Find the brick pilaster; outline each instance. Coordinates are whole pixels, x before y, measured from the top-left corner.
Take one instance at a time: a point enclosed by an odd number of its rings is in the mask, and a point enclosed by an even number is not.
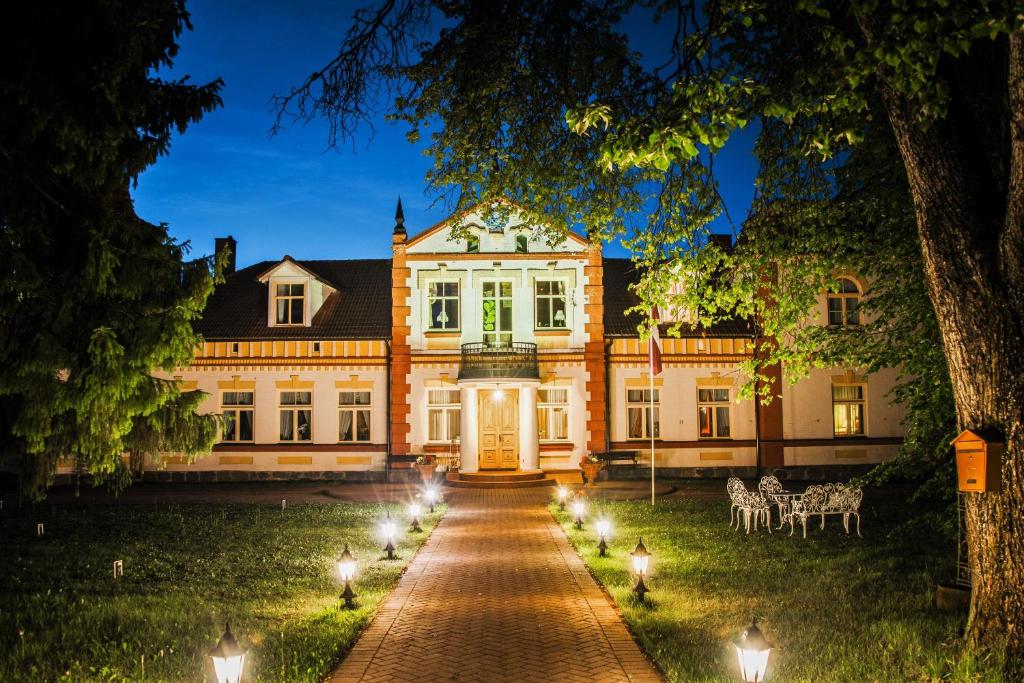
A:
[[[411,390],[409,379],[411,365],[408,318],[411,310],[409,300],[411,293],[408,283],[411,271],[406,262],[405,236],[396,234],[393,239],[392,282],[391,298],[392,306],[390,393],[391,423],[391,455],[407,455],[410,451],[409,441],[410,423],[410,398]]]
[[[588,395],[586,403],[587,417],[587,452],[592,454],[605,452],[606,448],[607,423],[606,418],[606,378],[605,346],[603,316],[604,312],[603,293],[603,258],[601,246],[597,244],[588,247],[588,259],[584,269],[584,293],[585,299],[584,310],[586,314],[584,355],[587,378],[585,386]]]

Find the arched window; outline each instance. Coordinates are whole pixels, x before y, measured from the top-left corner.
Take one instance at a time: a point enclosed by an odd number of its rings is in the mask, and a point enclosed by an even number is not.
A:
[[[828,292],[827,301],[828,325],[833,326],[847,326],[860,324],[859,309],[859,300],[862,294],[857,284],[851,278],[838,278],[839,287],[837,292]]]
[[[528,237],[525,235],[517,235],[515,240],[516,246],[516,253],[528,253]]]

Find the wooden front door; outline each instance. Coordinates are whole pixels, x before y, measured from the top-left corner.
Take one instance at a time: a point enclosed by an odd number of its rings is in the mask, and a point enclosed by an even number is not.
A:
[[[491,390],[479,390],[479,465],[481,469],[518,469],[518,390]]]

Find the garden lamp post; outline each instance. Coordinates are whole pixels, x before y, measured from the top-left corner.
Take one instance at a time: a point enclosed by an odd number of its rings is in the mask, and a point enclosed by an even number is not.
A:
[[[422,532],[418,518],[421,511],[420,505],[415,502],[411,502],[408,506],[408,512],[411,519],[410,531],[415,532]]]
[[[639,578],[633,590],[641,604],[645,599],[645,594],[650,591],[645,584],[644,578],[648,573],[651,554],[644,545],[641,537],[637,545],[631,553],[634,574]]]
[[[432,514],[435,510],[435,505],[438,499],[438,492],[436,488],[432,486],[427,486],[424,493],[427,502],[429,506],[429,510]]]
[[[583,517],[585,513],[585,504],[582,500],[578,499],[573,504],[573,511],[575,518],[574,526],[578,530],[583,528]]]
[[[757,621],[755,617],[750,625],[734,643],[738,655],[741,678],[745,683],[760,683],[765,680],[766,669],[770,652],[774,646],[765,637],[757,625]]]
[[[565,511],[565,505],[568,494],[568,488],[565,486],[558,486],[559,511]]]
[[[386,519],[381,525],[381,531],[386,540],[386,545],[384,549],[387,553],[387,559],[392,560],[396,559],[394,554],[395,548],[394,543],[394,539],[396,531],[396,527],[390,516],[390,510],[386,514]]]
[[[599,536],[599,541],[598,548],[600,557],[607,557],[607,536],[609,535],[611,527],[610,521],[605,518],[601,518],[596,523],[596,530]]]
[[[230,630],[230,622],[225,625],[225,631],[217,643],[208,653],[213,662],[217,683],[240,683],[246,653],[246,649],[240,647]]]
[[[347,609],[353,609],[354,605],[353,601],[356,596],[352,587],[356,569],[356,564],[355,559],[351,553],[348,544],[346,543],[342,552],[337,561],[337,565],[340,579],[344,584],[344,590],[341,597]]]

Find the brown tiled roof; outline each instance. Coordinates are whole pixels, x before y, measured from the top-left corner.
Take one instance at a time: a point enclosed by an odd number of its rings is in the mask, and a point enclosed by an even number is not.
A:
[[[316,260],[296,262],[338,290],[327,298],[313,319],[310,327],[272,327],[267,325],[267,307],[268,285],[258,281],[259,276],[280,262],[268,261],[257,263],[229,275],[209,299],[202,320],[196,324],[196,330],[208,340],[307,339],[389,339],[391,334],[391,261],[387,259],[360,259],[356,260]]]
[[[259,282],[260,276],[280,262],[266,261],[254,264],[228,276],[209,299],[203,318],[196,325],[196,330],[208,340],[309,339],[389,339],[391,334],[391,261],[387,259],[359,259],[355,260],[310,260],[297,263],[337,289],[324,303],[313,319],[310,327],[272,327],[267,325],[267,284]],[[604,258],[604,322],[606,337],[636,337],[639,318],[635,313],[628,316],[624,312],[640,302],[628,286],[638,279],[631,260],[622,258]],[[737,319],[718,323],[707,331],[694,330],[685,326],[680,331],[681,336],[747,336],[753,331],[749,321]]]
[[[639,304],[639,299],[629,286],[638,281],[639,275],[630,259],[620,258],[603,258],[604,270],[604,321],[606,337],[638,337],[637,326],[641,321],[641,317],[635,312],[627,316],[625,311]],[[696,329],[684,324],[680,328],[679,333],[680,337],[721,336],[750,336],[754,330],[751,321],[741,318],[718,322],[709,329]],[[660,329],[663,336],[667,335],[669,324],[663,324]]]

